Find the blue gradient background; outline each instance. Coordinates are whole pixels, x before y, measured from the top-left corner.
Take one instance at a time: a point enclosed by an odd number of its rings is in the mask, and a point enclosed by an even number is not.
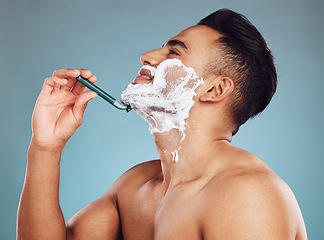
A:
[[[317,240],[324,239],[324,205],[323,118],[323,88],[324,46],[324,0],[273,0],[219,1],[167,0],[163,1],[147,0],[64,1],[32,0],[28,1],[0,0],[0,7],[0,137],[0,208],[0,239],[14,239],[17,208],[26,166],[26,154],[31,134],[30,122],[34,104],[45,78],[51,75],[55,69],[84,67],[91,70],[98,78],[98,85],[114,96],[119,97],[121,92],[136,75],[140,65],[139,56],[145,52],[159,47],[167,40],[215,10],[226,7],[246,15],[261,31],[274,55],[279,77],[278,89],[271,104],[262,115],[248,122],[233,139],[233,144],[249,151],[261,158],[281,177],[291,186],[301,207],[310,239]],[[117,110],[98,97],[89,103],[84,122],[68,143],[62,155],[60,201],[66,220],[88,203],[100,197],[121,174],[135,164],[158,157],[147,124],[133,112],[128,114]]]

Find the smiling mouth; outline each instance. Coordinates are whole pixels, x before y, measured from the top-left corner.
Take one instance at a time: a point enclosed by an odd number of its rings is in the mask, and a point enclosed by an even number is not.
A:
[[[154,82],[153,81],[156,70],[157,69],[153,67],[148,65],[144,65],[140,70],[139,72],[139,76],[138,76],[134,79],[132,83],[135,84],[142,84]]]
[[[140,76],[145,78],[149,80],[153,80],[153,77],[150,70],[143,68],[139,71],[139,74]]]

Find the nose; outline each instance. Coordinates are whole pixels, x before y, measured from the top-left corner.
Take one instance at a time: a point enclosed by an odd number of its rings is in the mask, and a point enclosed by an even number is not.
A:
[[[164,59],[165,61],[165,56],[162,55],[161,49],[157,49],[149,52],[144,53],[140,58],[141,61],[143,65],[152,65],[150,66],[157,67]]]

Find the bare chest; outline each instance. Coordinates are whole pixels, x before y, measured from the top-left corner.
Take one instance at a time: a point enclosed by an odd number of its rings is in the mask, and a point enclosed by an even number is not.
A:
[[[167,239],[172,240],[180,239],[193,240],[201,240],[201,227],[200,223],[201,215],[199,204],[200,198],[193,193],[186,191],[175,191],[168,195],[162,197],[151,192],[144,190],[140,191],[131,198],[126,201],[122,201],[119,207],[123,236],[124,240],[132,240],[139,239],[143,240],[147,239],[154,240],[163,240]]]

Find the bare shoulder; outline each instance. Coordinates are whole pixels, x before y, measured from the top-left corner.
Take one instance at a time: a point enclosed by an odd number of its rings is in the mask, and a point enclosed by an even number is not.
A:
[[[133,167],[127,171],[113,184],[111,188],[116,194],[122,190],[120,189],[125,189],[130,190],[130,188],[137,189],[141,187],[145,183],[153,178],[160,178],[162,177],[161,166],[160,160],[151,160],[153,161],[149,161],[141,163]]]
[[[287,184],[277,175],[261,160],[252,154],[240,149],[231,146],[228,150],[228,158],[229,162],[222,171],[217,173],[207,186],[206,205],[204,222],[205,230],[205,239],[214,239],[218,237],[221,239],[306,239],[306,234],[302,217],[298,204],[293,193]]]
[[[160,165],[160,161],[151,161],[149,162],[143,163],[136,166],[127,171],[114,183],[102,197],[86,206],[73,216],[70,220],[66,222],[67,238],[68,239],[122,239],[121,232],[120,215],[117,198],[120,193],[125,193],[129,196],[159,171]]]

